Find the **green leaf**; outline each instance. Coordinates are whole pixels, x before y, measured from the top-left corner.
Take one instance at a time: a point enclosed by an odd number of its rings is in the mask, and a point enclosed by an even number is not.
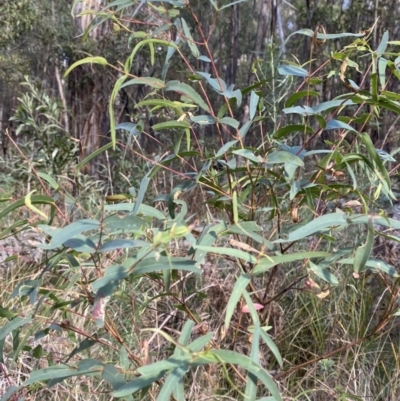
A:
[[[254,120],[253,119],[255,116],[257,109],[258,103],[260,98],[255,91],[251,91],[250,102],[250,108],[249,106],[250,112],[250,120]]]
[[[136,264],[134,270],[133,269],[134,274],[138,275],[171,269],[175,270],[190,271],[200,275],[202,270],[196,266],[197,262],[189,259],[175,257],[171,258],[165,257],[160,257],[158,258],[147,258],[143,260]]]
[[[41,178],[49,183],[53,189],[58,190],[59,190],[60,187],[58,183],[49,175],[45,173],[39,171],[38,173],[37,171],[37,175]]]
[[[266,387],[274,397],[275,397],[276,401],[282,401],[282,399],[278,389],[273,379],[263,368],[258,365],[253,363],[249,357],[239,354],[233,351],[227,350],[213,350],[208,352],[211,357],[216,357],[220,361],[224,363],[233,364],[239,365],[242,368],[255,375]]]
[[[271,153],[267,155],[266,160],[267,164],[273,164],[288,163],[293,164],[299,166],[304,166],[304,162],[297,156],[296,156],[289,152],[285,151],[277,151]]]
[[[236,129],[238,128],[240,123],[236,120],[230,117],[222,117],[218,122],[222,124],[226,124]]]
[[[397,273],[396,269],[384,261],[383,261],[379,259],[368,259],[364,267],[361,271],[364,271],[369,269],[376,274],[379,270],[380,271],[389,275],[396,278],[400,277],[399,273]],[[348,258],[338,261],[338,263],[343,264],[349,264],[354,266],[354,259],[356,258]]]
[[[283,360],[278,348],[269,335],[266,333],[265,328],[261,327],[261,331],[260,334],[265,343],[271,351],[275,357],[277,361],[281,368],[283,365]]]
[[[326,125],[325,130],[339,129],[343,129],[351,131],[356,131],[354,128],[347,124],[341,121],[332,119],[328,121],[328,122]]]
[[[312,96],[319,96],[320,94],[319,92],[311,90],[303,90],[305,91],[300,91],[295,93],[288,98],[285,103],[285,107],[287,108],[291,107],[299,101],[299,100],[304,98],[304,97],[308,98]]]
[[[247,149],[239,149],[232,152],[232,153],[247,159],[252,161],[256,163],[257,165],[262,162],[262,158],[259,156],[255,156],[253,152],[251,150]]]
[[[362,133],[361,135],[361,139],[364,144],[366,147],[370,157],[371,157],[379,171],[375,171],[381,181],[385,181],[388,187],[390,188],[390,184],[391,184],[389,175],[383,163],[381,158],[377,152],[375,147],[374,146],[370,137],[367,133]]]
[[[0,340],[2,340],[9,334],[15,330],[23,326],[32,322],[32,318],[31,317],[27,317],[23,318],[18,316],[7,323],[2,327],[0,329]]]
[[[184,375],[189,371],[189,364],[185,364],[177,367],[172,370],[165,380],[160,392],[158,393],[157,401],[170,401],[170,397],[175,389],[179,384]]]
[[[58,247],[62,246],[65,242],[79,234],[86,231],[94,230],[100,227],[100,222],[93,220],[88,219],[85,219],[72,223],[61,229],[56,229],[51,232],[51,231],[46,230],[47,226],[41,225],[37,226],[48,234],[52,236],[52,241],[48,244],[38,244],[37,246],[43,249],[49,250],[58,248]]]
[[[286,239],[283,238],[273,241],[275,243],[281,243],[297,241],[304,238],[317,233],[324,233],[332,229],[346,225],[348,222],[345,214],[339,213],[331,213],[318,217],[313,220],[289,233]]]
[[[94,291],[96,291],[106,286],[111,283],[117,282],[129,276],[130,270],[129,268],[122,265],[113,265],[105,269],[104,276],[98,279],[91,283],[91,286]]]
[[[110,393],[110,396],[117,398],[125,397],[138,391],[145,387],[149,386],[156,381],[160,379],[165,375],[165,370],[161,371],[154,371],[153,373],[146,375],[141,375],[140,377],[136,378]],[[149,366],[153,366],[153,364]]]
[[[98,149],[89,155],[76,165],[76,169],[78,170],[82,168],[84,166],[90,161],[102,153],[106,151],[111,148],[112,148],[113,144],[111,142]]]
[[[148,185],[150,181],[148,174],[142,178],[140,185],[138,194],[132,211],[132,216],[136,216],[139,210],[147,190]]]
[[[219,11],[220,11],[226,8],[230,7],[234,5],[242,2],[246,1],[248,0],[237,0],[233,2],[223,6],[220,9],[219,7]]]
[[[368,224],[368,230],[366,242],[362,245],[357,248],[355,253],[354,262],[353,266],[354,272],[358,273],[362,271],[370,256],[372,251],[374,240],[374,230],[372,220]]]
[[[199,106],[186,103],[184,103],[176,101],[171,101],[163,99],[147,99],[140,102],[135,105],[135,109],[144,106],[154,106],[170,108],[174,109],[180,112],[184,112],[181,110],[184,108],[196,108]]]
[[[185,129],[190,128],[190,124],[186,122],[182,121],[181,122],[175,121],[167,121],[165,122],[164,122],[156,124],[153,125],[152,128],[154,131],[158,131],[166,129]]]
[[[109,108],[108,108],[110,124],[111,137],[111,141],[113,149],[117,148],[116,147],[116,126],[114,109],[114,105],[116,101],[117,96],[120,89],[123,84],[128,77],[129,71],[127,73],[119,78],[118,79],[115,84],[109,100]]]
[[[217,121],[217,119],[212,116],[208,115],[198,115],[200,116],[195,116],[191,117],[191,121],[200,125],[206,125],[215,124]]]
[[[339,283],[338,279],[330,272],[325,268],[319,266],[310,261],[309,260],[309,265],[311,270],[319,277],[325,281],[332,285],[337,286]]]
[[[377,57],[381,57],[384,53],[386,50],[388,44],[389,34],[387,30],[383,33],[382,39],[376,51]]]
[[[149,246],[150,244],[146,242],[141,240],[123,239],[116,239],[105,243],[101,245],[101,246],[98,250],[98,252],[107,252],[118,249],[136,248],[145,246]]]
[[[274,139],[280,139],[285,136],[289,133],[293,132],[308,133],[312,134],[314,132],[312,128],[306,125],[296,124],[292,125],[289,125],[285,127],[278,129],[273,135]]]
[[[232,140],[234,141],[230,141],[225,144],[220,148],[215,156],[215,158],[218,158],[225,154],[230,148],[238,142],[238,140]]]
[[[121,89],[128,86],[135,85],[146,85],[156,89],[162,89],[166,87],[165,82],[157,78],[149,77],[138,77],[140,78],[135,78],[125,82],[121,85]],[[139,106],[137,105],[134,107],[136,108]]]
[[[192,342],[188,345],[188,349],[189,349],[193,352],[198,352],[202,350],[212,339],[214,335],[214,333],[213,332],[209,332],[203,336],[197,338]]]
[[[280,50],[279,56],[280,56],[284,49],[286,45],[286,44],[293,35],[299,34],[307,36],[312,38],[316,36],[316,38],[320,40],[324,40],[337,39],[347,37],[361,37],[367,35],[364,33],[360,33],[356,34],[352,33],[328,34],[320,33],[318,31],[316,35],[315,34],[315,32],[310,29],[301,29],[290,34],[287,38],[285,42],[281,47],[281,52]]]
[[[51,205],[53,210],[55,206],[54,200],[50,197],[42,195],[34,195],[30,197],[30,199],[31,204],[33,204]],[[25,207],[25,198],[23,198],[19,200],[10,205],[0,212],[0,219],[8,215],[13,211],[21,207]]]
[[[239,258],[242,259],[247,262],[252,263],[256,263],[258,259],[254,256],[246,252],[236,249],[232,248],[218,247],[212,247],[196,245],[196,249],[198,249],[211,253],[226,255]]]
[[[182,27],[188,44],[191,51],[194,57],[197,58],[200,56],[200,53],[194,40],[192,36],[189,28],[184,18],[181,18]]]
[[[107,65],[108,63],[106,59],[102,57],[86,57],[86,58],[79,60],[71,65],[67,70],[64,75],[65,78],[73,69],[74,69],[78,66],[84,64],[92,63],[94,64]]]
[[[388,63],[388,60],[382,57],[380,57],[378,61],[378,71],[381,90],[384,91],[386,84],[386,71]]]
[[[286,75],[302,77],[306,77],[309,75],[308,71],[298,66],[286,64],[280,64],[282,65],[278,66],[278,71],[280,75]]]
[[[250,356],[253,363],[259,364],[259,359],[260,349],[259,345],[260,331],[260,323],[256,321],[254,328],[252,337],[252,341],[251,354]],[[257,392],[257,381],[258,383],[257,377],[252,374],[253,373],[248,373],[247,377],[247,381],[246,385],[245,394],[248,400],[255,400]]]
[[[244,139],[252,123],[252,121],[248,121],[240,128],[239,133],[241,138]]]
[[[204,110],[210,112],[209,108],[208,106],[196,91],[190,86],[188,84],[182,83],[176,80],[175,80],[167,82],[165,89],[165,91],[172,91],[180,93],[182,95],[184,95],[190,99]]]
[[[304,260],[314,258],[323,258],[331,256],[330,253],[320,251],[316,252],[309,251],[307,252],[301,252],[292,254],[288,254],[273,256],[267,256],[260,259],[258,263],[253,270],[253,274],[256,275],[263,273],[275,266],[282,263],[288,263],[300,260]],[[280,242],[278,240],[274,242]]]
[[[237,280],[233,288],[228,301],[226,309],[225,322],[225,329],[228,329],[233,314],[237,304],[242,296],[243,292],[251,281],[250,275],[246,274],[241,274]]]

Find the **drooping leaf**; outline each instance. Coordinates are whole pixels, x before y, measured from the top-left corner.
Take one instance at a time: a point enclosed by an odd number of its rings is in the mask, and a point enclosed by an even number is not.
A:
[[[237,304],[241,297],[243,292],[251,281],[251,277],[247,274],[241,274],[236,281],[229,298],[226,309],[225,320],[225,329],[228,329],[233,314]]]
[[[374,240],[374,230],[372,220],[368,224],[368,229],[366,242],[362,245],[357,248],[355,253],[354,262],[353,266],[354,272],[358,273],[362,271],[370,256],[372,251]]]
[[[87,64],[89,63],[94,64],[98,64],[103,65],[103,66],[108,64],[107,60],[103,57],[86,57],[86,58],[79,60],[71,65],[64,74],[64,78],[65,77],[74,69],[78,66],[83,64]]]
[[[171,81],[167,82],[165,89],[166,93],[168,91],[172,91],[180,93],[182,95],[184,95],[190,99],[204,110],[210,112],[209,108],[208,106],[197,92],[190,86],[188,84],[182,83],[176,80]]]
[[[181,18],[182,27],[188,44],[191,51],[194,57],[198,58],[200,55],[200,53],[194,40],[192,36],[189,28],[184,18]]]
[[[251,93],[250,100],[250,104],[249,108],[250,114],[250,120],[253,120],[257,110],[257,106],[260,98],[255,91],[252,91]]]

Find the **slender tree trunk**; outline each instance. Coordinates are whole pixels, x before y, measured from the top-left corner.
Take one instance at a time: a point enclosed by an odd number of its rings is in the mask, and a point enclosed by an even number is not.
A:
[[[268,12],[268,0],[261,0],[259,17],[258,20],[256,36],[255,44],[251,59],[251,69],[249,75],[249,85],[255,80],[255,75],[252,71],[252,65],[255,60],[259,57],[263,49],[265,40]]]
[[[230,35],[231,40],[230,59],[230,64],[227,69],[227,77],[226,81],[228,85],[236,83],[237,70],[238,60],[238,41],[240,28],[239,21],[240,21],[239,16],[239,6],[240,5],[236,4],[232,6],[230,26],[231,30]]]

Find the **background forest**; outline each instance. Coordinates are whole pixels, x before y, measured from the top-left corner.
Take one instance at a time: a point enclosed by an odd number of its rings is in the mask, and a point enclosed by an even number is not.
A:
[[[167,1],[135,0],[4,0],[0,2],[0,276],[0,400],[108,400],[113,398],[156,400],[399,400],[399,313],[400,280],[398,275],[400,215],[398,184],[400,112],[400,3],[395,0],[298,0],[171,0]]]

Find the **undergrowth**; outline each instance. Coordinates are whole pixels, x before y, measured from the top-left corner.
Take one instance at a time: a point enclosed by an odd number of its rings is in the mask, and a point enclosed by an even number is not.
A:
[[[257,400],[398,400],[398,307],[399,281],[396,267],[374,257],[374,244],[382,226],[400,229],[400,222],[378,212],[381,198],[389,203],[397,200],[390,186],[397,169],[395,156],[375,147],[366,129],[384,111],[400,114],[399,95],[385,89],[389,80],[400,79],[396,46],[385,34],[376,50],[370,47],[371,30],[358,34],[340,33],[333,35],[305,30],[297,31],[315,44],[339,38],[345,44],[315,68],[311,58],[304,67],[270,52],[276,62],[254,64],[255,82],[245,88],[228,87],[221,78],[201,27],[197,24],[195,41],[177,2],[174,24],[182,39],[173,41],[170,30],[130,32],[131,56],[112,66],[100,55],[90,56],[72,65],[66,74],[83,63],[93,63],[117,70],[119,74],[109,103],[112,141],[83,160],[78,160],[76,142],[57,125],[60,109],[31,83],[15,114],[20,140],[13,139],[13,153],[5,164],[7,177],[2,194],[1,270],[2,280],[0,339],[3,399],[106,400],[112,398],[162,400],[242,399]],[[114,121],[114,102],[121,88],[132,89],[136,84],[146,87],[144,99],[136,105],[139,114],[129,122]],[[141,51],[151,59],[156,45],[165,50],[165,63],[159,77],[137,77],[130,72],[133,61]],[[334,79],[349,90],[335,99],[321,99],[318,89],[326,79]],[[180,57],[185,68],[186,81],[167,80],[170,57]],[[102,17],[117,19],[121,27],[131,4],[120,2],[118,19],[111,4]],[[140,109],[150,108],[157,121],[151,128],[155,133],[144,132]],[[141,134],[154,139],[156,152],[148,153],[140,146]],[[96,161],[101,178],[83,175],[83,167]],[[351,77],[359,70],[370,86],[359,87]],[[198,60],[210,63],[211,74],[196,70]],[[161,7],[153,10],[169,24],[169,13]],[[248,108],[248,121],[237,119],[244,103]],[[361,55],[368,61],[356,66],[352,59]],[[187,4],[193,22],[197,18]],[[44,110],[40,117],[32,111]]]

